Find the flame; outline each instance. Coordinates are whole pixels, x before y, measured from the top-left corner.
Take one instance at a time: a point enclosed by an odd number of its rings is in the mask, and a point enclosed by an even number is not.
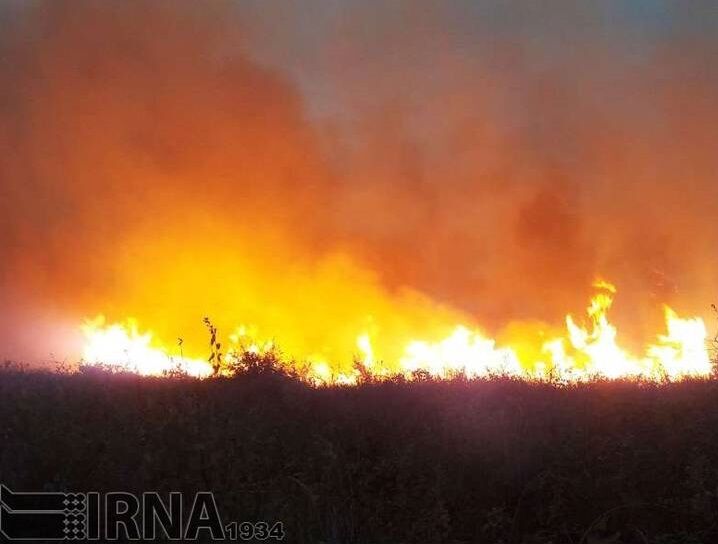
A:
[[[418,372],[424,372],[434,377],[445,378],[458,374],[474,377],[505,375],[529,379],[569,382],[585,381],[595,378],[638,378],[659,381],[711,375],[712,367],[706,344],[707,330],[701,318],[682,318],[667,305],[664,309],[666,332],[656,336],[655,342],[647,346],[643,354],[636,356],[620,346],[618,329],[607,318],[617,290],[613,284],[600,280],[593,285],[598,290],[586,310],[587,321],[582,325],[570,314],[565,317],[565,331],[562,336],[545,339],[541,330],[534,331],[535,338],[521,339],[527,344],[540,342],[540,348],[534,356],[516,346],[502,346],[479,329],[457,324],[448,336],[433,342],[425,339],[409,339],[404,342],[398,368],[392,368],[379,362],[371,334],[362,332],[355,337],[363,372],[376,377],[383,377],[400,374],[410,378]],[[212,366],[205,360],[187,357],[162,345],[151,332],[140,332],[136,321],[107,324],[103,317],[84,323],[82,329],[86,337],[83,359],[86,364],[104,364],[145,375],[161,375],[176,368],[195,377],[207,377],[213,373]],[[308,379],[315,384],[356,384],[361,374],[359,370],[340,371],[322,352],[314,352],[303,358]],[[276,348],[275,341],[260,339],[256,327],[241,325],[230,337],[227,357],[241,357],[242,353],[267,354]]]
[[[582,365],[584,375],[595,375],[609,378],[630,377],[642,375],[645,369],[639,360],[632,357],[617,345],[617,329],[608,321],[607,314],[613,302],[612,294],[616,292],[616,287],[607,282],[597,281],[593,286],[605,291],[598,294],[593,298],[587,312],[592,325],[590,330],[578,326],[570,315],[566,317],[566,325],[568,332],[568,339],[572,348],[577,352],[577,358],[557,362],[563,368],[568,368],[570,372],[577,365]]]
[[[613,302],[612,294],[616,293],[616,287],[606,282],[596,282],[593,286],[605,291],[594,296],[587,311],[591,324],[590,329],[578,326],[570,315],[566,317],[568,339],[554,339],[543,346],[550,355],[555,374],[567,380],[584,380],[593,377],[619,378],[634,377],[656,380],[666,379],[675,380],[687,377],[707,376],[711,373],[712,367],[706,344],[707,331],[703,320],[699,318],[682,319],[667,305],[664,310],[667,334],[658,335],[656,343],[649,345],[644,357],[634,357],[617,344],[618,330],[608,321],[607,314]]]
[[[428,371],[434,377],[446,377],[452,374],[463,372],[470,377],[487,376],[493,373],[500,374],[520,375],[522,371],[518,358],[513,350],[509,348],[497,348],[494,340],[486,337],[479,332],[473,332],[463,326],[458,326],[451,336],[435,344],[422,341],[413,341],[406,347],[406,355],[401,362],[402,369],[409,372],[414,372],[420,370]]]
[[[374,365],[374,359],[373,350],[370,337],[368,333],[362,333],[357,338],[357,346],[362,356],[361,361],[366,368],[369,369]]]
[[[207,361],[187,358],[181,355],[172,356],[167,349],[155,343],[152,332],[139,333],[137,321],[129,318],[125,323],[106,324],[105,316],[99,316],[95,319],[86,321],[81,327],[86,339],[82,359],[84,363],[91,365],[106,365],[113,368],[135,372],[141,375],[151,375],[160,376],[177,369],[194,377],[205,377],[212,374],[212,368]]]
[[[649,346],[647,355],[660,366],[660,371],[665,373],[670,379],[679,379],[685,377],[709,375],[713,369],[706,346],[707,331],[703,320],[699,318],[680,319],[670,307],[664,306],[668,334],[660,335],[656,344]]]

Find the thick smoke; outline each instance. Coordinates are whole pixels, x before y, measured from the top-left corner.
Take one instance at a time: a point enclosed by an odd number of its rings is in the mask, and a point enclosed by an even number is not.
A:
[[[268,244],[291,224],[295,242],[310,252],[320,225],[311,218],[319,216],[329,192],[323,166],[313,144],[314,134],[303,119],[300,97],[282,77],[249,61],[239,35],[236,15],[224,4],[216,2],[201,6],[193,2],[67,2],[40,2],[10,15],[2,49],[2,184],[2,296],[24,310],[81,314],[89,312],[140,311],[144,306],[165,304],[151,296],[175,281],[167,307],[176,309],[180,298],[191,303],[213,289],[202,289],[201,280],[211,287],[218,279],[213,271],[225,264],[227,254],[255,251],[252,244]],[[186,278],[186,284],[169,272],[191,252],[195,267],[204,271]],[[15,318],[9,317],[2,337],[16,337]],[[139,308],[128,301],[134,297],[144,300]]]
[[[346,339],[379,315],[398,315],[385,329],[404,331],[441,315],[473,320],[498,333],[510,321],[537,319],[559,324],[565,312],[579,312],[597,275],[619,284],[618,315],[636,336],[652,330],[662,301],[699,314],[713,301],[716,272],[714,213],[717,205],[718,75],[709,5],[695,5],[695,16],[668,7],[652,15],[623,10],[623,3],[591,9],[563,1],[550,10],[518,3],[357,3],[310,2],[305,9],[287,12],[274,3],[58,0],[9,5],[4,9],[0,42],[0,296],[4,302],[0,326],[1,355],[35,357],[63,349],[63,341],[81,318],[103,312],[116,319],[135,314],[168,339],[191,332],[204,314],[213,315],[225,329],[250,321],[307,353],[309,344],[325,354],[324,322],[346,322]]]
[[[261,24],[254,38],[280,68],[299,64],[306,94],[315,96],[315,115],[327,124],[326,147],[337,177],[345,180],[346,192],[335,210],[338,223],[349,223],[350,246],[363,254],[391,285],[412,285],[481,317],[481,322],[497,325],[512,319],[539,318],[553,320],[586,298],[592,279],[601,274],[619,283],[618,309],[636,334],[653,328],[658,302],[671,302],[686,311],[702,313],[714,298],[715,258],[712,219],[718,201],[715,184],[718,84],[715,31],[718,27],[718,10],[708,3],[567,2],[546,4],[519,2],[434,2],[356,3],[321,19],[325,41],[299,49],[303,34],[286,38],[284,50]]]

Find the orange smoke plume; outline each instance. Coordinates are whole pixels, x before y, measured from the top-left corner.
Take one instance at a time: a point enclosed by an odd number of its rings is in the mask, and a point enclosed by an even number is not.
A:
[[[486,13],[464,13],[455,3],[401,2],[382,8],[351,2],[335,12],[291,10],[279,19],[277,5],[178,2],[65,0],[8,5],[0,10],[0,184],[0,334],[5,356],[44,360],[51,353],[138,367],[149,374],[163,371],[169,358],[206,375],[206,315],[223,332],[259,351],[271,343],[289,358],[308,362],[317,381],[353,380],[355,357],[379,375],[425,370],[437,376],[460,370],[476,376],[500,370],[515,375],[580,379],[587,375],[671,377],[707,373],[705,321],[716,281],[714,211],[718,200],[715,153],[718,80],[714,73],[716,48],[709,35],[680,31],[637,45],[595,10],[566,3],[563,24],[513,3]],[[606,282],[591,290],[593,278],[606,275],[621,288],[616,297]],[[587,320],[577,317],[593,295]],[[575,42],[575,48],[555,47],[564,40]]]

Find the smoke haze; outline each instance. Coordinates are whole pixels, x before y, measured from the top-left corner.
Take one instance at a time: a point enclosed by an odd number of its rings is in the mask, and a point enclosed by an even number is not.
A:
[[[276,337],[287,351],[345,358],[327,335],[351,351],[357,331],[367,329],[390,338],[436,330],[436,324],[470,322],[502,335],[509,324],[539,321],[558,326],[567,312],[580,312],[595,277],[606,277],[618,285],[616,317],[638,342],[660,319],[660,303],[703,316],[715,298],[718,188],[718,87],[717,10],[711,2],[553,2],[550,7],[524,2],[310,2],[288,6],[283,2],[54,0],[3,4],[0,26],[0,344],[0,356],[46,359],[50,352],[72,354],[78,322],[100,313],[117,320],[134,315],[164,338],[186,337],[202,346],[201,316],[210,315],[224,331],[246,323]]]

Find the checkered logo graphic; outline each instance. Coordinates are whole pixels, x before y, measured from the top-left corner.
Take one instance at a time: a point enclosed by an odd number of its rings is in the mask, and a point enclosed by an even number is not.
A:
[[[85,540],[87,536],[87,496],[82,493],[36,492],[15,492],[0,484],[0,534],[10,540]]]

